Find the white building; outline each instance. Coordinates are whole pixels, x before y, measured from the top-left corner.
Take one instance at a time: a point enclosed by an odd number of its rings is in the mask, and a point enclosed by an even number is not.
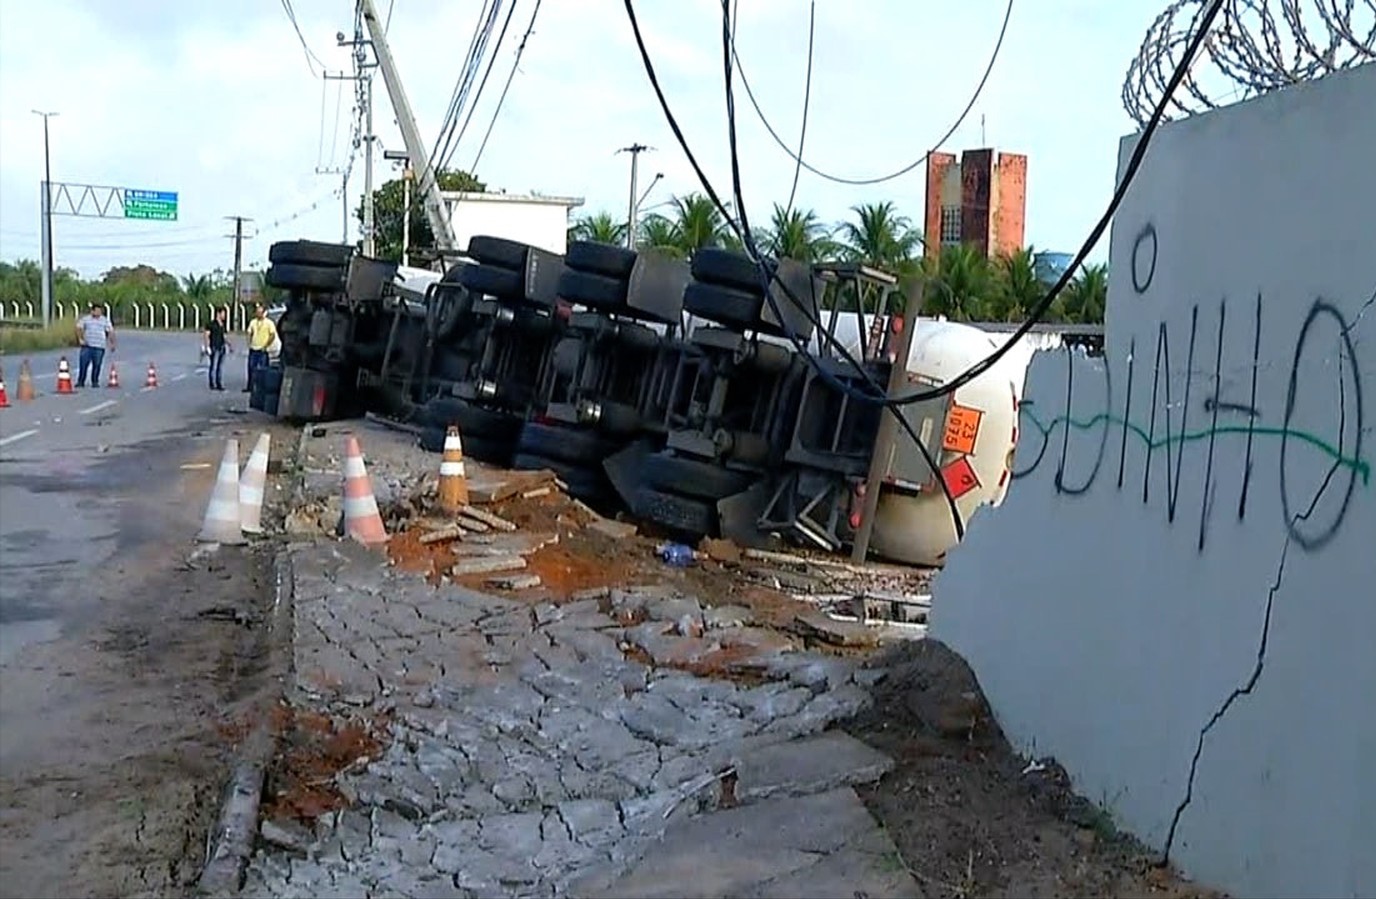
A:
[[[458,249],[466,248],[471,237],[481,235],[500,237],[522,242],[562,255],[566,250],[570,211],[584,204],[583,198],[534,195],[514,195],[502,193],[445,191],[440,194],[445,202]]]

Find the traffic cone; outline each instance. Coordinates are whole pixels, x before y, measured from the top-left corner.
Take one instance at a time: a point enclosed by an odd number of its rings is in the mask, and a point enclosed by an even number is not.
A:
[[[238,439],[230,438],[227,442],[202,527],[197,539],[202,542],[230,545],[240,545],[246,542],[241,530],[240,515],[240,495],[238,465]]]
[[[239,482],[239,499],[241,528],[244,532],[252,534],[262,534],[261,515],[265,492],[267,470],[269,459],[270,437],[269,433],[262,433],[259,438],[245,466]]]
[[[441,510],[448,513],[455,514],[469,502],[469,495],[460,434],[458,427],[450,424],[444,441],[438,488],[438,497]]]
[[[150,360],[148,367],[145,386],[146,389],[156,388],[158,386],[156,369],[154,363]]]
[[[117,364],[112,360],[107,384],[107,388],[114,389],[118,389],[120,386],[117,368]]]
[[[5,408],[10,405],[4,379],[3,368],[0,366],[0,408]]]
[[[382,521],[357,438],[351,435],[347,437],[345,446],[343,511],[346,535],[366,545],[376,545],[384,543],[389,539]]]
[[[57,376],[56,389],[56,394],[70,394],[74,393],[69,365],[64,355],[59,361]]]
[[[33,383],[29,361],[27,359],[22,361],[17,392],[17,399],[21,402],[27,402],[32,401],[35,397],[35,389]]]

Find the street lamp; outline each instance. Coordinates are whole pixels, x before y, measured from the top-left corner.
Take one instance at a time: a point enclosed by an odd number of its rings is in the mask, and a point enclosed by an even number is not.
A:
[[[384,151],[384,159],[395,162],[400,162],[403,167],[403,209],[402,232],[401,265],[409,268],[409,253],[411,188],[412,173],[408,153],[401,151]]]
[[[41,205],[41,248],[42,276],[41,293],[42,319],[45,329],[51,324],[51,312],[53,297],[53,261],[51,207],[51,182],[48,121],[50,117],[58,115],[56,111],[42,111],[34,109],[33,114],[43,117],[44,147],[44,177],[40,193]]]

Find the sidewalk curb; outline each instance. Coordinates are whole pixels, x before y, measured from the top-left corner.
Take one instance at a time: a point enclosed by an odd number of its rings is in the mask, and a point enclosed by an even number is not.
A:
[[[268,673],[272,686],[263,701],[251,732],[239,747],[238,757],[222,797],[221,810],[211,836],[210,851],[197,883],[197,894],[204,896],[221,896],[237,894],[242,886],[246,866],[253,852],[258,826],[258,816],[265,776],[277,750],[279,736],[273,722],[275,708],[284,696],[291,665],[291,618],[294,601],[294,572],[290,548],[283,547],[277,550],[274,562],[275,586],[273,606],[269,621],[268,646]]]

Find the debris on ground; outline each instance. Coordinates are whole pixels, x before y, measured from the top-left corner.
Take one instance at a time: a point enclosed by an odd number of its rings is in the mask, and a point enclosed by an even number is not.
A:
[[[337,787],[336,778],[342,773],[362,766],[382,752],[387,732],[386,719],[340,718],[315,711],[281,705],[272,723],[278,730],[282,747],[267,777],[262,815],[265,821],[311,823],[321,815],[347,805],[347,800]]]

